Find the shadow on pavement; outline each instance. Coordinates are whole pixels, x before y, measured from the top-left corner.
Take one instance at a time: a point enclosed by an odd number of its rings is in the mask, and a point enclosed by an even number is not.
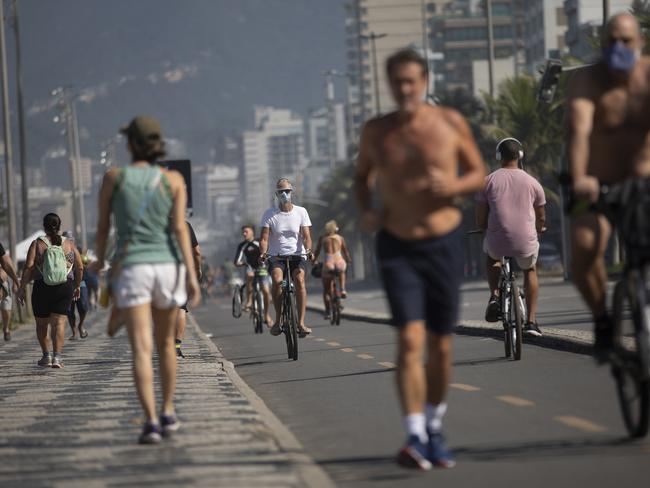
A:
[[[485,364],[493,363],[506,362],[511,361],[503,356],[500,357],[495,357],[480,359],[470,359],[457,361],[453,362],[453,367],[466,366],[471,366]]]
[[[316,380],[337,378],[344,377],[348,377],[364,375],[380,373],[384,373],[393,371],[393,369],[387,368],[384,368],[376,370],[351,373],[347,373],[343,374],[322,376],[316,377],[302,378],[286,380],[277,381],[262,383],[263,385],[278,384],[309,381]]]

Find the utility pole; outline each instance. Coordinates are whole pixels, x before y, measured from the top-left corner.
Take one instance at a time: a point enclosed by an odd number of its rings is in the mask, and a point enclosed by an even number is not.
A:
[[[12,4],[13,10],[13,23],[15,43],[16,61],[17,113],[19,137],[21,184],[22,222],[22,239],[27,238],[29,234],[29,210],[27,165],[26,144],[26,133],[24,115],[24,108],[23,85],[21,48],[19,28],[18,1],[13,0]]]
[[[4,135],[4,148],[6,180],[7,205],[8,221],[9,252],[14,261],[16,258],[16,233],[15,210],[13,179],[10,115],[7,66],[5,36],[4,0],[0,0],[0,58],[2,82],[3,115]]]
[[[77,188],[79,216],[79,232],[82,249],[87,249],[87,236],[86,225],[85,202],[85,192],[81,164],[81,157],[78,120],[75,101],[71,99],[71,109],[74,147],[74,158],[76,162],[77,180]]]
[[[492,4],[491,0],[486,0],[487,26],[488,55],[488,63],[489,85],[489,91],[490,97],[494,97],[494,44],[493,31],[492,8]]]
[[[427,88],[426,97],[427,101],[431,92],[431,79],[430,81],[431,68],[429,64],[429,53],[428,32],[425,0],[421,0],[421,9],[422,31],[422,44],[423,56],[425,60],[426,64]]]
[[[337,74],[336,70],[327,70],[322,73],[325,77],[325,96],[327,116],[327,147],[327,154],[331,171],[335,168],[337,159],[336,152],[337,141],[336,132],[335,100],[333,76]]]
[[[603,29],[603,33],[604,31],[606,26],[609,18],[609,10],[610,12],[609,5],[609,0],[604,0],[602,1],[603,21],[603,25],[602,23]]]
[[[376,47],[376,40],[383,38],[387,36],[387,34],[377,34],[373,31],[368,35],[360,35],[361,38],[370,40],[373,60],[374,87],[375,97],[375,109],[376,115],[380,115],[381,111],[380,101],[379,96],[379,88],[378,65]]]

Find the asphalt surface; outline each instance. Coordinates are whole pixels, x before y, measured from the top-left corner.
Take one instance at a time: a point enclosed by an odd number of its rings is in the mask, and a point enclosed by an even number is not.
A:
[[[444,425],[450,445],[457,454],[458,467],[421,474],[396,467],[393,457],[404,439],[394,383],[395,332],[389,325],[344,321],[340,327],[332,327],[315,314],[308,314],[308,323],[313,329],[312,337],[300,340],[299,361],[287,361],[284,338],[255,334],[249,318],[233,319],[227,299],[202,306],[194,315],[204,332],[209,333],[226,358],[235,364],[236,370],[339,486],[412,487],[442,483],[446,486],[501,486],[515,482],[529,487],[564,486],[620,487],[645,485],[650,477],[650,441],[627,442],[615,395],[614,385],[607,368],[597,368],[590,357],[525,344],[522,362],[504,360],[502,341],[474,336],[457,336],[455,343],[455,364]]]

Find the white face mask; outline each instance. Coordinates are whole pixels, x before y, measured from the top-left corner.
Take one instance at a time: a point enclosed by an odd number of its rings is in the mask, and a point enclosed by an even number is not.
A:
[[[291,202],[291,192],[281,191],[277,191],[276,193],[278,200],[281,204],[287,204]]]

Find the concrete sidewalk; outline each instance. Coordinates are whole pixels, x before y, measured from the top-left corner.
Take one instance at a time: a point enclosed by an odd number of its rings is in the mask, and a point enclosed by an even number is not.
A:
[[[578,319],[583,323],[577,324],[571,328],[542,326],[543,338],[524,336],[524,342],[551,348],[586,354],[590,354],[592,350],[593,334],[586,309],[582,311],[583,305],[577,305],[575,310],[580,311],[580,317],[566,315],[566,321],[572,321]],[[341,318],[376,323],[389,323],[391,318],[383,289],[376,287],[365,286],[357,290],[348,288],[348,298],[343,301],[344,308]],[[485,321],[466,317],[468,303],[463,303],[460,319],[455,333],[467,335],[479,335],[499,338],[503,338],[503,327],[501,323],[489,323]],[[488,293],[487,286],[484,282],[469,282],[462,285],[461,292],[465,301],[468,296],[473,300],[479,300],[471,306],[481,312],[474,311],[470,316],[482,316]],[[324,313],[324,306],[320,295],[322,290],[312,284],[309,290],[308,309],[315,312]],[[552,287],[565,286],[561,279],[553,278],[546,278],[542,283],[542,291]],[[567,284],[566,286],[573,289],[573,285]]]
[[[32,326],[24,326],[13,333],[13,341],[0,344],[0,411],[0,486],[46,486],[59,487],[130,486],[317,487],[334,486],[326,474],[306,455],[298,442],[241,379],[212,342],[195,323],[189,323],[183,350],[187,358],[179,360],[176,408],[183,427],[175,437],[156,446],[141,446],[136,444],[143,420],[132,379],[130,351],[124,330],[113,340],[104,334],[105,314],[99,313],[92,317],[87,340],[67,342],[64,351],[64,370],[42,369],[36,365],[40,352]]]

